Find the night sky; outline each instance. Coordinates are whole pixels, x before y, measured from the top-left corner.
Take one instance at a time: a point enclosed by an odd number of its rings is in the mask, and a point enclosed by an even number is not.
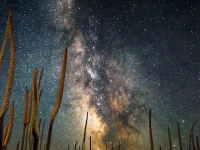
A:
[[[16,69],[11,101],[15,101],[15,114],[13,130],[8,149],[12,149],[22,137],[23,125],[23,110],[26,85],[30,90],[32,77],[35,68],[44,69],[41,85],[43,92],[40,103],[39,114],[43,121],[47,119],[44,136],[45,141],[47,137],[49,119],[56,101],[63,55],[65,47],[69,46],[67,68],[64,92],[61,107],[54,123],[51,149],[66,149],[68,145],[72,148],[76,140],[80,146],[82,142],[87,110],[89,114],[87,133],[87,145],[89,145],[89,137],[92,136],[92,144],[94,149],[105,149],[106,142],[110,146],[113,141],[115,148],[120,140],[122,149],[145,150],[150,148],[148,125],[148,111],[152,108],[152,118],[154,142],[156,150],[160,145],[164,149],[169,149],[168,140],[167,125],[171,130],[172,142],[174,149],[179,149],[178,141],[177,120],[180,124],[182,137],[183,148],[186,149],[191,126],[195,121],[200,119],[200,7],[200,1],[178,0],[174,1],[164,0],[151,1],[145,0],[130,1],[120,0],[75,0],[0,0],[0,40],[2,44],[7,21],[8,10],[12,8],[16,51]],[[0,74],[0,98],[2,103],[7,81],[10,55],[8,47]],[[200,125],[198,121],[194,131],[196,137],[200,131]],[[10,109],[6,115],[6,122],[9,115]]]

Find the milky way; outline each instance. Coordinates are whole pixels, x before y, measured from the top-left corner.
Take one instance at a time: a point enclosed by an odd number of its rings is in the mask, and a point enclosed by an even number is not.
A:
[[[15,146],[21,136],[22,130],[23,101],[26,86],[30,88],[32,75],[34,68],[44,69],[44,74],[41,85],[43,91],[38,116],[48,120],[56,100],[64,47],[69,46],[66,80],[62,105],[56,118],[53,131],[52,149],[63,149],[70,144],[71,148],[76,140],[81,146],[87,111],[89,115],[87,131],[87,143],[92,136],[92,144],[95,149],[105,149],[105,145],[111,146],[112,141],[117,148],[119,141],[123,149],[149,149],[148,116],[148,110],[152,108],[152,116],[154,140],[156,146],[161,146],[168,148],[167,141],[167,126],[171,126],[173,147],[177,147],[177,137],[176,120],[181,123],[184,148],[186,145],[189,129],[192,123],[200,117],[198,110],[200,105],[199,101],[200,69],[199,48],[199,21],[198,17],[200,6],[197,2],[184,4],[179,3],[161,2],[156,3],[145,1],[139,2],[111,1],[88,1],[84,2],[71,0],[34,1],[20,2],[5,1],[0,3],[3,6],[0,13],[2,19],[0,32],[2,36],[5,30],[8,7],[13,10],[13,15],[17,52],[17,64],[14,87],[11,101],[15,101],[16,109],[15,124],[10,142],[10,147]],[[9,52],[5,57],[4,66],[1,71],[1,83],[0,98],[2,99],[7,76],[7,67],[9,63]],[[47,124],[43,139],[47,138]],[[199,131],[197,127],[194,131]]]

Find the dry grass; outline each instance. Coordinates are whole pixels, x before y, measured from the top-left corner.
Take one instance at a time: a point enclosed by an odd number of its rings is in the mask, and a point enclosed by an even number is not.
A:
[[[42,143],[44,127],[46,120],[44,121],[42,131],[40,137],[40,126],[42,119],[41,117],[38,123],[38,110],[39,106],[40,98],[42,94],[42,90],[40,87],[42,76],[44,70],[42,69],[38,80],[38,69],[35,69],[33,76],[31,89],[30,92],[30,102],[28,99],[29,95],[28,88],[26,88],[24,110],[24,116],[23,127],[24,125],[21,146],[21,150],[26,150],[27,148],[35,150],[39,149],[43,149],[42,147]],[[9,11],[7,26],[6,27],[5,34],[0,55],[0,67],[1,69],[9,37],[10,39],[10,46],[11,50],[10,61],[10,65],[7,84],[3,102],[2,107],[0,111],[0,144],[1,142],[0,150],[6,149],[8,143],[11,136],[13,124],[14,116],[14,102],[11,107],[10,116],[6,131],[4,136],[3,134],[4,122],[4,117],[8,109],[11,95],[14,77],[15,69],[15,46],[13,30],[12,15],[11,11]],[[67,59],[67,52],[68,48],[65,48],[64,54],[61,73],[60,82],[56,104],[54,108],[50,117],[50,121],[49,125],[47,141],[44,145],[44,149],[48,150],[50,149],[51,139],[52,135],[53,123],[58,112],[61,104],[64,86],[65,80],[66,69]],[[189,138],[188,150],[200,150],[199,146],[198,135],[194,140],[194,128],[197,121],[195,121],[191,128]],[[150,150],[154,150],[153,133],[152,129],[152,125],[151,108],[149,111],[149,120]],[[83,137],[82,148],[80,145],[78,149],[85,150],[86,136],[87,127],[88,119],[88,113],[87,111],[84,133]],[[179,149],[183,150],[179,122],[177,122],[178,131]],[[172,150],[172,144],[171,140],[170,129],[168,125],[169,148]],[[111,148],[112,150],[116,149],[121,150],[121,143],[119,143],[115,149],[113,142]],[[92,137],[90,136],[89,148],[92,150]],[[20,149],[20,140],[16,146],[16,150]],[[77,140],[74,146],[74,150],[76,150],[78,146],[77,147]],[[105,150],[109,149],[108,148],[106,143]],[[31,127],[29,130],[30,120],[31,122]],[[3,142],[3,135],[5,140]],[[161,146],[158,148],[161,150]],[[27,106],[29,102],[29,107]],[[69,145],[67,149],[69,150]]]

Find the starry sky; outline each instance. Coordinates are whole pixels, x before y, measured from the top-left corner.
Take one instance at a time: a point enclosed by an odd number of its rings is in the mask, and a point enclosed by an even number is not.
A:
[[[89,136],[92,136],[92,144],[95,149],[104,149],[107,142],[109,147],[113,141],[115,148],[120,140],[122,149],[135,149],[144,150],[150,147],[148,127],[148,111],[152,108],[152,123],[155,149],[161,146],[165,149],[169,149],[167,127],[170,126],[173,147],[178,150],[178,141],[177,120],[180,124],[182,137],[183,149],[187,147],[191,125],[200,118],[200,42],[200,1],[179,0],[175,1],[163,0],[152,1],[146,0],[96,0],[92,1],[70,0],[0,0],[0,40],[2,44],[7,21],[8,10],[12,8],[17,60],[15,77],[11,101],[15,101],[15,115],[13,131],[8,148],[15,147],[22,135],[23,121],[23,108],[26,85],[30,90],[33,71],[36,68],[44,70],[41,86],[43,90],[39,108],[39,116],[43,121],[47,119],[44,134],[44,141],[47,137],[48,125],[50,116],[56,101],[64,49],[69,45],[67,71],[61,108],[55,120],[51,145],[51,149],[65,149],[69,143],[72,148],[76,140],[80,146],[82,141],[87,110],[89,114],[86,142],[89,146]],[[10,50],[8,48],[0,73],[0,98],[2,103],[8,74]],[[194,131],[196,137],[200,130],[198,121]],[[9,110],[6,116],[6,122],[8,118]]]

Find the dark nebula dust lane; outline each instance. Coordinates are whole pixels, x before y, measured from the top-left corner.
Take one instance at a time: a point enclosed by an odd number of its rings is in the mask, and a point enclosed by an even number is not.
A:
[[[41,85],[43,92],[38,116],[48,120],[56,100],[63,53],[65,47],[69,46],[66,80],[62,105],[54,124],[52,144],[52,149],[64,149],[68,144],[72,145],[77,141],[80,146],[83,136],[87,111],[89,115],[87,133],[87,141],[92,135],[92,144],[95,149],[105,149],[106,142],[110,147],[113,141],[115,147],[120,142],[123,149],[137,149],[144,150],[149,148],[148,113],[148,109],[152,109],[152,117],[154,140],[156,147],[168,148],[167,125],[171,128],[172,143],[174,148],[178,147],[176,120],[180,122],[184,147],[187,146],[189,130],[194,121],[200,118],[199,110],[200,106],[199,90],[200,84],[200,61],[199,57],[200,51],[199,37],[200,31],[200,2],[178,1],[174,2],[164,1],[151,2],[146,0],[140,1],[105,1],[97,0],[93,1],[69,0],[41,0],[17,1],[5,0],[0,3],[1,7],[0,12],[1,22],[0,35],[4,35],[8,9],[12,9],[17,52],[17,65],[13,90],[11,101],[16,101],[16,112],[15,123],[9,147],[15,146],[21,136],[23,117],[23,101],[26,86],[30,87],[32,74],[35,68],[44,69],[44,75]],[[9,53],[6,53],[4,65],[1,71],[1,84],[0,97],[2,100],[8,72]],[[194,132],[199,133],[198,123]],[[47,137],[47,124],[44,139]],[[4,37],[0,36],[0,43]]]

